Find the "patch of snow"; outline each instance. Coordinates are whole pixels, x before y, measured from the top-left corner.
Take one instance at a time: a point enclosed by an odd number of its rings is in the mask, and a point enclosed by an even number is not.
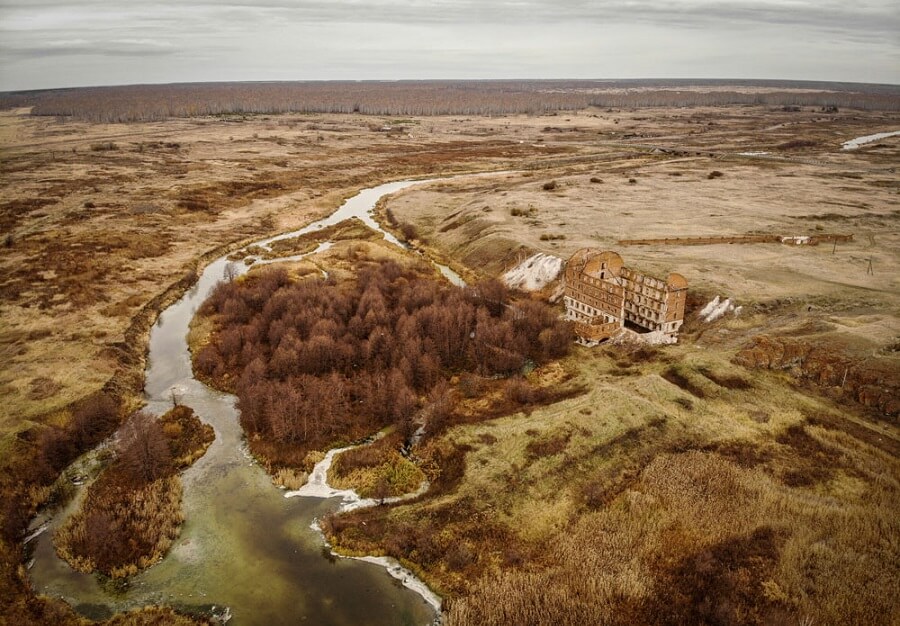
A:
[[[31,541],[45,532],[50,526],[49,521],[42,524],[32,532],[24,539],[23,543],[27,544]]]
[[[537,253],[526,259],[518,265],[503,274],[502,281],[510,288],[528,291],[538,291],[557,278],[565,263],[561,258],[543,253]]]
[[[317,463],[310,474],[307,483],[299,489],[285,492],[284,497],[313,497],[326,499],[336,497],[341,497],[343,501],[338,510],[342,512],[375,506],[381,503],[388,504],[398,502],[416,497],[425,493],[431,484],[424,480],[415,492],[382,499],[363,498],[353,489],[336,489],[327,484],[327,474],[336,455],[359,446],[348,446],[348,447],[332,449],[328,452],[323,460]]]
[[[211,610],[211,621],[216,624],[227,624],[233,617],[230,607],[223,607],[220,609],[214,605]],[[205,597],[206,594],[201,594]]]
[[[731,309],[733,311],[733,306],[730,299],[727,299],[723,301],[708,314],[705,318],[705,322],[711,322],[721,317]]]
[[[708,323],[720,318],[727,313],[732,312],[735,316],[739,316],[742,310],[742,306],[735,306],[729,297],[722,301],[718,295],[705,305],[698,315],[698,316]]]
[[[415,492],[399,496],[381,499],[362,498],[352,489],[340,490],[330,487],[327,482],[327,475],[335,455],[360,446],[349,446],[330,450],[323,459],[314,466],[307,483],[297,490],[284,493],[284,498],[302,496],[324,498],[340,497],[344,500],[338,510],[342,512],[384,504],[399,502],[420,496],[428,490],[430,484],[426,479]],[[417,593],[439,613],[441,609],[441,599],[422,581],[392,558],[368,556],[358,557],[345,557],[333,551],[332,555],[343,558],[350,558],[375,564],[384,567],[390,575],[401,582],[403,586]],[[317,519],[313,519],[310,528],[324,537]],[[330,546],[326,540],[326,546]]]
[[[848,151],[856,149],[866,144],[890,137],[900,135],[900,130],[896,131],[889,131],[855,138],[842,143],[842,150]]]
[[[771,154],[769,153],[771,152],[759,151],[750,151],[748,152],[742,152],[737,154],[740,156],[763,156]]]
[[[808,245],[812,239],[808,236],[782,236],[780,239],[781,243],[789,244],[791,243],[797,245]]]
[[[618,331],[609,339],[609,343],[613,345],[626,345],[630,344],[639,345],[669,345],[677,343],[677,336],[665,333],[661,331],[654,331],[647,333],[638,333],[631,330],[622,328]]]
[[[379,565],[385,568],[392,577],[400,581],[402,585],[418,594],[439,613],[440,611],[442,602],[439,596],[429,589],[425,583],[418,578],[409,570],[400,565],[394,558],[387,557],[362,556],[364,557],[349,557],[354,559]]]
[[[711,313],[719,306],[720,300],[718,294],[715,298],[705,305],[698,315],[701,318],[705,318]]]
[[[354,490],[340,490],[330,487],[327,482],[327,473],[336,455],[358,446],[350,446],[342,448],[335,448],[326,453],[324,459],[316,464],[309,476],[307,483],[297,490],[289,491],[284,494],[285,498],[302,496],[307,497],[324,498],[341,497],[346,502],[360,499]]]
[[[262,259],[255,262],[259,265],[265,265],[277,263],[296,262],[304,259],[310,256],[315,255],[328,250],[334,246],[334,242],[329,241],[318,243],[317,248],[310,252],[294,255],[269,259]]]

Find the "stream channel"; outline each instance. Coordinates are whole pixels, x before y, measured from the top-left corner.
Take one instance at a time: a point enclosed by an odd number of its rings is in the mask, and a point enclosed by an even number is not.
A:
[[[186,338],[193,314],[223,277],[229,262],[224,256],[209,264],[194,285],[180,300],[162,312],[151,331],[145,390],[146,410],[159,415],[172,408],[173,394],[215,429],[215,440],[203,457],[183,473],[185,523],[169,554],[160,562],[134,577],[125,592],[108,591],[91,575],[78,573],[58,558],[52,545],[53,532],[81,501],[77,496],[50,520],[45,531],[34,538],[31,578],[37,592],[65,599],[86,616],[103,619],[115,612],[152,604],[165,604],[192,612],[208,612],[231,617],[229,623],[237,626],[290,624],[341,625],[429,625],[438,617],[435,607],[421,595],[401,585],[378,564],[354,559],[335,558],[314,526],[314,519],[338,508],[342,496],[325,497],[330,490],[309,490],[312,497],[285,497],[285,493],[274,486],[266,473],[246,452],[234,396],[210,388],[194,378]],[[372,209],[381,197],[427,180],[406,180],[366,189],[348,200],[331,215],[302,229],[255,242],[264,248],[276,240],[299,236],[356,216],[392,243],[403,245],[372,218]],[[448,268],[437,265],[442,274],[457,285],[463,282]],[[248,271],[242,262],[231,266],[240,273]]]

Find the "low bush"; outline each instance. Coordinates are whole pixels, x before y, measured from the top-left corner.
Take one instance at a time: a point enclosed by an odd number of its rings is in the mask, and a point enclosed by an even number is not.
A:
[[[103,142],[91,144],[90,147],[91,151],[97,152],[104,151],[114,151],[119,149],[118,145],[110,141],[106,141],[108,142]]]

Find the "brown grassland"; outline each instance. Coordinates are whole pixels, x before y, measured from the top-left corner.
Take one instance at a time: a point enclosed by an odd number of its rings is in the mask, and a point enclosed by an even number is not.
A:
[[[0,111],[0,352],[0,460],[0,622],[53,624],[84,621],[60,601],[35,595],[28,582],[20,541],[33,511],[56,495],[51,486],[70,461],[106,437],[139,405],[149,328],[159,311],[189,286],[205,261],[263,236],[298,227],[331,210],[358,189],[389,180],[493,169],[497,175],[428,184],[392,196],[380,209],[402,236],[473,279],[494,277],[535,251],[567,256],[583,245],[615,249],[618,239],[690,236],[853,234],[853,241],[815,247],[778,245],[630,246],[620,251],[629,265],[660,273],[676,270],[687,277],[694,295],[681,343],[663,348],[573,348],[571,355],[528,373],[526,386],[463,374],[450,378],[454,418],[413,452],[431,490],[414,500],[330,517],[323,526],[342,552],[392,554],[416,571],[445,598],[448,624],[721,623],[895,623],[900,617],[896,582],[900,577],[900,439],[897,427],[900,330],[899,137],[842,153],[842,140],[900,127],[897,112],[749,106],[688,108],[597,108],[538,115],[396,117],[355,114],[228,115],[117,124],[30,117],[25,109]],[[371,451],[345,456],[333,476],[375,488],[398,443],[389,436]],[[358,256],[379,261],[392,256],[359,228],[323,256],[336,267],[335,281],[352,278]],[[695,317],[700,306],[717,293],[743,306],[742,314],[706,324]],[[163,608],[111,619],[112,624],[176,623],[185,619]],[[318,271],[315,260],[291,265],[292,279]],[[195,341],[211,331],[197,326]]]

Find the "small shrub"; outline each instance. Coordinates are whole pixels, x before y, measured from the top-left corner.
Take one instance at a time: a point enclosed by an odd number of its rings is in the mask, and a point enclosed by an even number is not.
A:
[[[566,448],[571,437],[571,433],[556,433],[541,438],[528,443],[526,449],[529,458],[536,459],[555,455],[563,452]]]
[[[476,560],[476,554],[464,543],[459,543],[450,548],[446,555],[446,561],[449,567],[454,570],[461,570]]]
[[[628,181],[629,184],[637,184],[637,180],[634,178],[629,178]]]
[[[706,394],[703,389],[693,382],[683,374],[673,367],[670,367],[661,374],[662,378],[697,397],[698,398],[704,398]]]
[[[818,141],[810,140],[795,139],[778,145],[777,147],[782,150],[794,150],[814,147],[818,145]]]
[[[534,398],[534,390],[524,379],[518,378],[514,378],[507,381],[505,392],[507,398],[517,404],[523,405],[531,403]]]
[[[414,225],[408,222],[404,222],[400,227],[400,230],[403,236],[407,241],[411,241],[418,238],[417,230]]]
[[[479,396],[483,387],[482,382],[479,377],[469,373],[465,373],[460,376],[459,385],[459,392],[466,398],[473,398]]]
[[[546,191],[551,191],[557,189],[558,185],[558,184],[556,180],[552,180],[548,182],[547,182],[542,185],[542,189]]]
[[[708,174],[707,179],[711,179],[710,180],[718,178],[724,176],[723,172],[716,170],[714,170]]]
[[[682,397],[675,398],[675,403],[679,405],[686,410],[691,411],[693,410],[693,403],[690,399]]]
[[[540,236],[540,241],[550,241],[563,240],[567,237],[563,234],[555,234],[545,233]]]
[[[118,145],[110,141],[91,144],[90,148],[92,151],[98,152],[103,151],[113,151],[119,149]]]
[[[591,177],[590,180],[591,183],[599,184],[604,182],[601,178],[597,177]]]
[[[96,207],[95,203],[91,201],[86,201],[83,203],[83,207],[87,209],[92,209]]]
[[[740,376],[728,374],[720,374],[713,372],[707,368],[700,368],[698,371],[706,378],[721,387],[734,390],[744,390],[753,388],[753,385],[748,381]]]

